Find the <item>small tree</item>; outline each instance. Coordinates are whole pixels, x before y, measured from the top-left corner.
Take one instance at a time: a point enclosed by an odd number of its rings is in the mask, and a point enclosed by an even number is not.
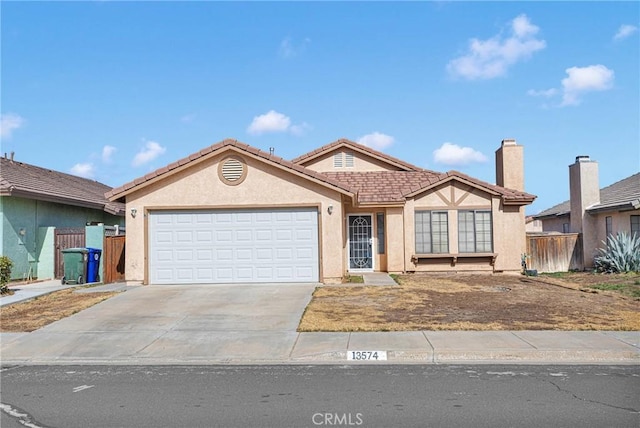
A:
[[[597,271],[602,272],[613,273],[636,272],[640,271],[640,238],[636,235],[631,235],[621,232],[615,236],[611,235],[608,237],[606,242],[602,241],[605,247],[598,249],[599,254],[594,259],[595,267]]]
[[[6,256],[0,256],[0,294],[5,294],[9,292],[8,288],[7,284],[8,284],[11,278],[11,269],[13,265],[12,261]]]

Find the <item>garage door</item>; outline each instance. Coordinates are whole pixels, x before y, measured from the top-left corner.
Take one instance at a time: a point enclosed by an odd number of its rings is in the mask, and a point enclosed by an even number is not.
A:
[[[159,211],[149,213],[149,267],[150,283],[155,284],[309,282],[319,282],[318,227],[318,209],[301,208],[293,209]]]

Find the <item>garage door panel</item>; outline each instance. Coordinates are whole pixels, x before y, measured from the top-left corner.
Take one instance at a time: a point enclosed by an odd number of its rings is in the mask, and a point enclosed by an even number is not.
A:
[[[151,283],[204,283],[261,282],[318,282],[319,272],[317,209],[264,209],[235,211],[225,210],[177,211],[155,212],[150,213],[150,241],[149,270]]]

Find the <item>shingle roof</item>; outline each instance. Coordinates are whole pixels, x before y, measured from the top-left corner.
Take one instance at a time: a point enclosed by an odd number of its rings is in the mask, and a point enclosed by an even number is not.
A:
[[[0,195],[7,196],[16,196],[102,210],[115,215],[124,215],[125,209],[124,204],[117,202],[111,202],[105,197],[105,193],[111,190],[111,187],[96,181],[12,160],[2,157],[0,161]]]
[[[536,199],[534,195],[505,188],[481,181],[456,171],[442,173],[426,170],[406,164],[417,170],[401,171],[336,172],[318,172],[232,139],[226,139],[189,156],[154,171],[142,177],[125,184],[108,192],[105,196],[112,200],[118,200],[134,189],[150,181],[172,173],[178,169],[227,147],[231,147],[278,165],[306,177],[311,180],[325,184],[356,198],[356,203],[402,203],[408,195],[416,194],[433,186],[452,178],[457,178],[494,193],[502,196],[505,203],[529,203]],[[336,147],[337,143],[342,144],[346,140],[339,140],[327,146]]]
[[[408,171],[422,171],[423,169],[419,167],[378,151],[358,143],[352,141],[345,138],[341,138],[331,143],[295,158],[290,161],[296,164],[300,164],[329,152],[339,147],[344,146],[354,149],[367,154],[373,157],[394,165]]]
[[[637,173],[601,189],[600,190],[600,203],[587,208],[587,211],[593,211],[604,210],[608,208],[613,209],[626,206],[631,204],[635,201],[640,201],[640,173]],[[565,215],[570,213],[570,199],[547,209],[534,216],[536,218]]]
[[[442,173],[426,170],[421,171],[381,171],[359,172],[329,172],[323,173],[331,178],[345,183],[358,192],[358,203],[385,203],[402,202],[408,197],[414,195],[452,179],[456,178],[501,196],[505,202],[520,203],[531,203],[536,197],[527,193],[505,188],[482,181],[456,171]]]
[[[116,200],[123,197],[131,190],[153,179],[161,177],[165,175],[169,175],[177,169],[208,156],[213,153],[227,147],[232,147],[244,152],[278,165],[307,177],[308,178],[338,189],[346,193],[353,194],[353,190],[346,184],[332,179],[324,174],[308,169],[300,165],[295,164],[282,158],[260,150],[247,144],[231,139],[226,139],[220,142],[150,173],[140,178],[134,180],[110,191],[105,196],[111,200]]]

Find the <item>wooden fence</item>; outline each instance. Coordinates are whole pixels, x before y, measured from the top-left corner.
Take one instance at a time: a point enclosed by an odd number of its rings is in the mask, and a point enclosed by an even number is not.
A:
[[[564,234],[527,234],[527,265],[528,269],[534,269],[540,272],[564,272],[572,270],[583,270],[582,243],[582,236],[577,233],[568,233]]]
[[[103,282],[106,283],[120,282],[125,280],[125,244],[126,236],[122,235],[117,236],[105,236],[104,241],[103,254],[104,278]]]

